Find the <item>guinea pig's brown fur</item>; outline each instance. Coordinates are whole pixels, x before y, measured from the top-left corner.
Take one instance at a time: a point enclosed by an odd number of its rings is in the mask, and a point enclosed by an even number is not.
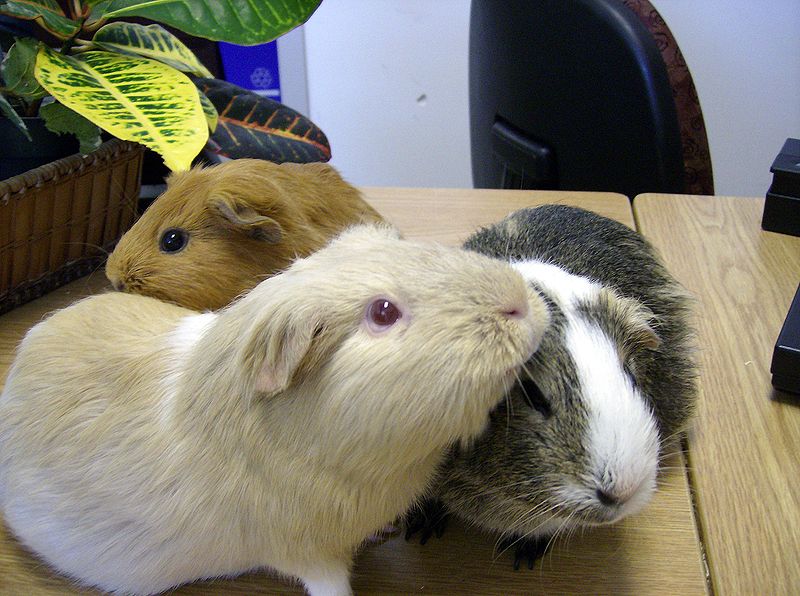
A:
[[[355,224],[381,222],[381,216],[363,200],[358,190],[346,182],[333,167],[326,164],[278,164],[258,159],[240,159],[209,167],[171,174],[166,190],[122,238],[108,260],[105,274],[116,288],[127,292],[151,296],[196,310],[212,310],[221,308],[265,278],[288,267],[296,258],[303,257],[320,248],[343,229]],[[162,250],[162,236],[174,230],[181,236],[177,251]]]
[[[388,230],[361,225],[279,274],[264,281],[222,311],[199,313],[151,298],[117,292],[96,295],[58,312],[28,331],[0,396],[0,506],[9,528],[47,563],[84,584],[127,593],[154,593],[198,578],[231,575],[265,566],[301,579],[312,594],[349,594],[348,574],[354,550],[363,539],[400,515],[424,489],[450,443],[468,441],[484,429],[490,411],[538,344],[549,321],[543,301],[507,263],[458,249],[404,241]],[[369,316],[385,301],[395,305],[397,316]]]

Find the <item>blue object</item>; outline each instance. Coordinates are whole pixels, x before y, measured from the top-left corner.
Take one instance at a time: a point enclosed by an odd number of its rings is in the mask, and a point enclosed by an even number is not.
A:
[[[219,42],[220,57],[225,80],[240,87],[244,88],[279,102],[281,101],[279,67],[278,63],[277,42],[273,41],[268,43],[252,46],[241,46],[225,42]]]

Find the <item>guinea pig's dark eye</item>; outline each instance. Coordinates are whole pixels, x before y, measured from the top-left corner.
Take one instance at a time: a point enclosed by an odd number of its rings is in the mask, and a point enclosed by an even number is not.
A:
[[[402,313],[397,306],[387,299],[383,298],[378,298],[370,303],[367,308],[366,315],[366,321],[370,330],[374,332],[380,332],[385,330],[392,326],[402,317]]]
[[[552,416],[552,410],[548,401],[536,383],[528,375],[524,375],[524,377],[520,382],[520,387],[524,398],[527,404],[539,412],[543,417],[548,418]]]
[[[168,253],[174,253],[183,249],[186,245],[188,241],[188,233],[184,230],[180,228],[170,228],[163,232],[159,243],[161,251]]]

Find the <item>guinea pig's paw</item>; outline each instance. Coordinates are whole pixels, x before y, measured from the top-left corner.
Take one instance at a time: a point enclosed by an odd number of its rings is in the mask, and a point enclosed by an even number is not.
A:
[[[398,536],[401,534],[402,530],[398,523],[389,523],[366,538],[364,542],[366,544],[381,544]]]
[[[526,560],[528,569],[532,570],[536,561],[544,556],[547,550],[552,538],[549,534],[533,538],[507,537],[501,540],[500,545],[501,553],[514,547],[514,561],[513,566],[515,571],[519,570],[522,560]]]
[[[440,539],[445,531],[449,515],[444,505],[440,500],[430,498],[422,501],[411,508],[405,515],[405,525],[406,529],[405,538],[407,540],[411,539],[417,532],[421,532],[420,539],[420,544],[424,545],[433,534]]]

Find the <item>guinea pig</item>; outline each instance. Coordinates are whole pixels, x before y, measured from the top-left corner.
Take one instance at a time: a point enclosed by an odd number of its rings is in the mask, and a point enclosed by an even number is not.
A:
[[[326,247],[263,282],[221,311],[200,313],[145,296],[110,291],[79,301],[33,327],[22,340],[0,399],[0,505],[9,529],[47,564],[82,584],[125,593],[150,594],[201,578],[229,576],[264,567],[301,580],[311,594],[350,594],[349,573],[354,550],[361,541],[396,518],[423,492],[450,443],[467,441],[486,428],[489,410],[501,398],[539,342],[549,321],[544,303],[509,265],[462,249],[403,241],[387,228],[360,225],[345,232]]]
[[[213,166],[170,174],[165,190],[122,237],[107,261],[106,276],[116,289],[154,297],[199,311],[219,309],[265,278],[288,267],[295,258],[306,256],[325,245],[332,237],[351,225],[382,222],[381,216],[363,200],[359,191],[344,181],[332,166],[320,163],[298,164],[279,164],[257,159],[237,159]]]
[[[659,461],[690,418],[696,398],[696,378],[688,294],[667,271],[652,247],[638,234],[619,223],[581,209],[554,204],[517,211],[499,223],[477,232],[466,241],[465,248],[510,262],[546,301],[551,320],[540,347],[525,366],[520,380],[491,414],[489,429],[468,449],[456,447],[442,466],[431,495],[438,500],[411,514],[408,535],[424,527],[423,539],[442,531],[446,515],[450,512],[482,528],[500,533],[503,547],[516,546],[515,569],[526,558],[530,568],[556,534],[578,527],[612,523],[640,510],[654,493]]]

